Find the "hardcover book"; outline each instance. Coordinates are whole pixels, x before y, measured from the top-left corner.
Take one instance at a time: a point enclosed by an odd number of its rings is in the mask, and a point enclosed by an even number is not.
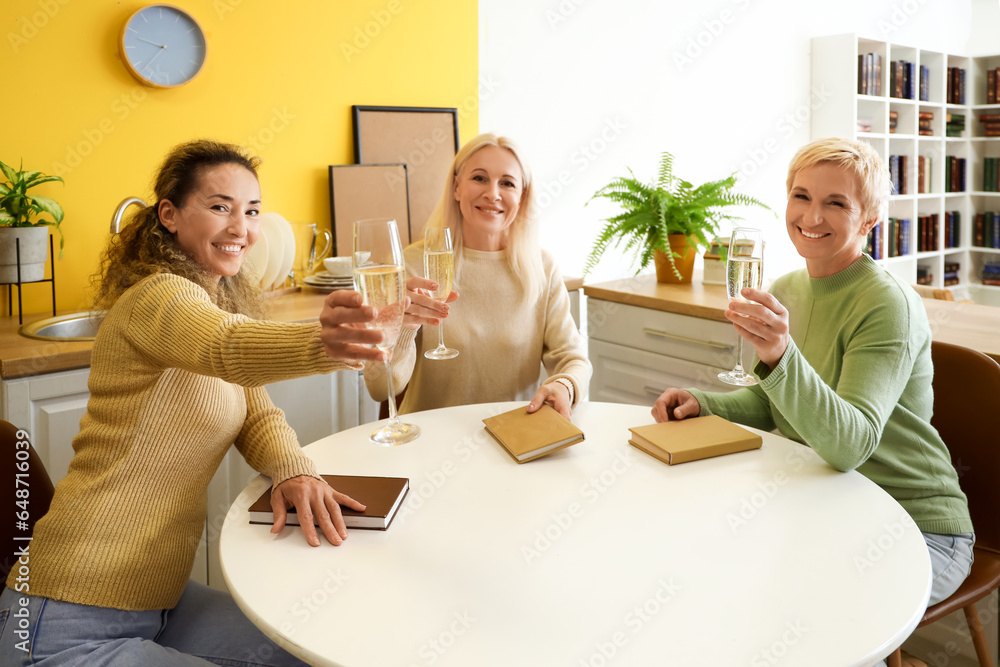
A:
[[[362,512],[341,506],[342,514],[347,528],[387,530],[408,491],[409,480],[404,478],[334,475],[320,475],[330,486],[365,505],[366,509]],[[274,517],[270,501],[272,486],[268,488],[249,508],[249,523],[273,525]],[[300,525],[295,507],[287,510],[286,525]]]
[[[670,465],[760,448],[762,444],[762,437],[715,415],[629,428],[633,437],[628,441],[634,446]]]
[[[548,404],[543,404],[539,410],[529,414],[524,406],[492,417],[483,419],[486,429],[490,434],[517,463],[524,463],[585,440],[583,432]]]

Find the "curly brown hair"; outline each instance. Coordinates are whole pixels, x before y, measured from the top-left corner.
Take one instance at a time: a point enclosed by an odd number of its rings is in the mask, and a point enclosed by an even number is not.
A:
[[[126,290],[148,276],[163,273],[171,273],[192,281],[204,288],[218,307],[229,312],[260,318],[266,317],[266,309],[257,280],[244,264],[235,276],[215,279],[178,244],[176,237],[163,226],[158,215],[159,203],[166,199],[179,209],[186,205],[189,195],[198,188],[202,170],[222,164],[235,164],[244,167],[256,177],[260,159],[246,154],[239,146],[203,139],[177,145],[171,150],[158,171],[154,186],[155,202],[133,214],[118,235],[113,235],[101,256],[98,273],[91,279],[95,286],[95,309],[109,309]]]

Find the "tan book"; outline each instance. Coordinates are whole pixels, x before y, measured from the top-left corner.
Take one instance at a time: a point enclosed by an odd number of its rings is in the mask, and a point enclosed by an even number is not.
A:
[[[526,412],[526,407],[521,407],[483,420],[487,430],[517,463],[523,463],[585,440],[583,432],[548,404],[543,404],[539,410],[530,414]]]
[[[405,478],[331,475],[320,475],[330,486],[365,505],[366,509],[361,512],[340,505],[347,528],[387,530],[408,491],[409,480]],[[273,525],[274,517],[270,501],[272,486],[268,488],[249,508],[249,523]],[[287,510],[286,525],[300,525],[295,507]]]
[[[633,434],[629,442],[634,446],[670,465],[760,448],[762,444],[762,437],[715,415],[641,426],[629,429]]]

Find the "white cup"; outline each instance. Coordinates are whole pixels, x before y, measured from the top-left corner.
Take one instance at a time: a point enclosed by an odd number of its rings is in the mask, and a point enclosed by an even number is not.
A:
[[[348,277],[352,276],[353,264],[351,257],[331,257],[323,259],[323,262],[327,272],[336,277]]]

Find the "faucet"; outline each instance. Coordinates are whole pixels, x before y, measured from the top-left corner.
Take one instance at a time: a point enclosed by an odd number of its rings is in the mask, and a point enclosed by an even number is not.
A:
[[[111,222],[110,231],[113,234],[119,234],[120,228],[121,220],[125,211],[129,206],[134,205],[146,206],[145,202],[141,199],[137,197],[128,197],[119,203],[115,211]]]

